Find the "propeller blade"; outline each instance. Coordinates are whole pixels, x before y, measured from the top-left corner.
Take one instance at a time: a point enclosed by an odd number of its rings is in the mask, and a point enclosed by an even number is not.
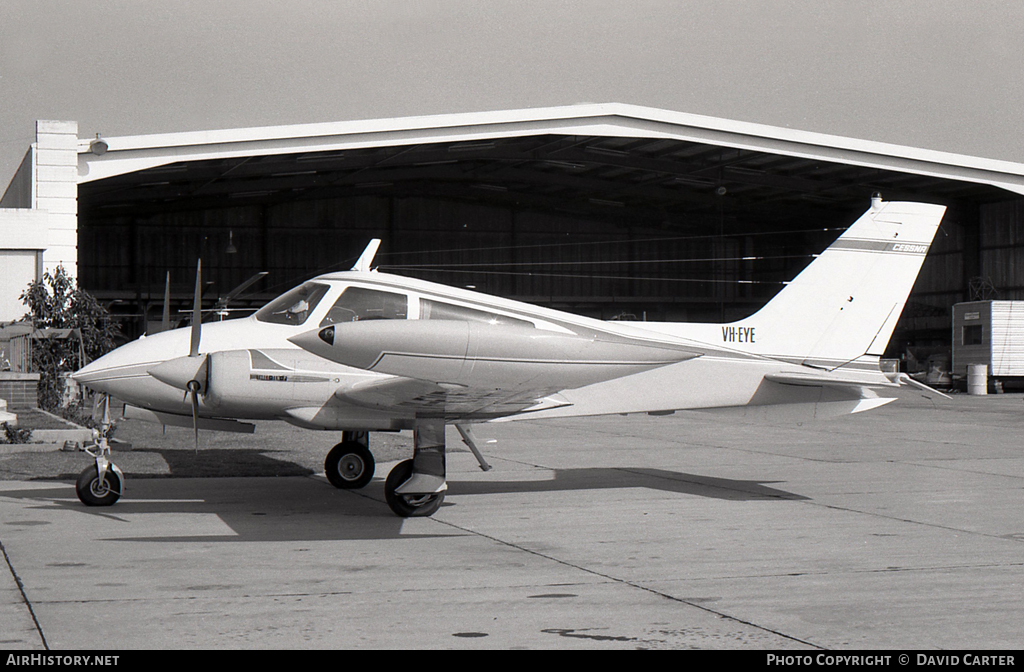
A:
[[[224,297],[218,301],[217,308],[226,308],[229,303],[249,287],[267,275],[269,273],[264,271],[254,275],[232,290]]]
[[[190,385],[190,395],[194,434],[195,450],[196,454],[198,454],[199,441],[198,440],[198,421],[197,417],[198,411],[198,386]]]
[[[189,356],[192,357],[198,356],[201,337],[201,293],[202,289],[201,278],[201,257],[197,263],[197,268],[192,318],[191,331],[190,351]]]
[[[106,395],[100,393],[96,393],[93,398],[93,403],[91,415],[91,419],[97,423],[102,422],[103,414],[103,403]]]
[[[163,300],[162,322],[161,331],[168,331],[170,327],[170,273],[169,270],[166,275],[165,288]]]
[[[110,398],[109,394],[104,394],[103,397],[102,408],[101,425],[105,428],[112,424],[109,410]]]

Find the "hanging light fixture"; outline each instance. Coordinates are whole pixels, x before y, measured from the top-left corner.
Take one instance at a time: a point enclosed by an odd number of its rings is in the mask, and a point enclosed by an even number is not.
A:
[[[233,231],[229,231],[229,243],[226,249],[226,254],[237,254],[237,249],[233,243]]]

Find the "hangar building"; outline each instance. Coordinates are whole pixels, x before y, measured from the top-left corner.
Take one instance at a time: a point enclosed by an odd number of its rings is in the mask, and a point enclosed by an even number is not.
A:
[[[80,285],[124,317],[126,334],[136,336],[161,314],[168,272],[173,315],[190,305],[197,257],[203,257],[206,308],[259,271],[269,274],[236,298],[229,308],[248,309],[316,274],[349,267],[370,238],[383,238],[379,268],[604,318],[719,321],[735,320],[757,309],[866,209],[876,191],[886,200],[917,200],[945,204],[949,209],[889,348],[949,343],[951,304],[975,298],[1024,299],[1024,165],[622,104],[594,105],[119,137],[79,138],[76,122],[39,121],[34,142],[0,201],[0,251],[6,271],[0,283],[0,320],[15,320],[25,311],[16,298],[28,282],[60,264],[78,277]]]

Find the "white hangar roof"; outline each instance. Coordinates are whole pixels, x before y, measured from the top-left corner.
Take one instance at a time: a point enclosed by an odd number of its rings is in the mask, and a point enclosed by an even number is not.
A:
[[[494,149],[493,141],[536,136],[571,136],[591,138],[627,138],[661,140],[733,150],[802,160],[776,169],[764,162],[764,171],[746,166],[747,177],[754,178],[756,172],[813,181],[818,178],[806,170],[812,163],[823,162],[996,187],[1024,195],[1024,164],[962,155],[618,103],[608,103],[545,108],[219,130],[101,138],[78,141],[79,184],[172,164],[244,157],[289,156],[418,145],[460,144],[466,151]],[[633,150],[588,146],[584,148],[592,154],[605,150],[607,159]],[[641,151],[637,156],[648,161],[666,161],[675,157]],[[719,163],[718,170],[730,168]],[[743,163],[730,158],[730,164]]]

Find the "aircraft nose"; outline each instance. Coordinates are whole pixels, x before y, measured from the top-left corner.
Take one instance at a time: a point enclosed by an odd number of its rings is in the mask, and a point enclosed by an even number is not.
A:
[[[95,391],[117,395],[130,387],[132,382],[142,377],[148,377],[146,369],[152,367],[155,359],[152,345],[160,346],[160,343],[150,344],[137,341],[133,341],[106,354],[71,374],[73,380]]]
[[[76,381],[83,384],[95,380],[101,376],[104,371],[110,368],[109,354],[101,357],[89,363],[71,374],[71,377]]]
[[[114,364],[111,360],[111,352],[90,363],[72,373],[70,377],[78,383],[101,392],[108,392],[107,385],[111,377],[111,370]]]

